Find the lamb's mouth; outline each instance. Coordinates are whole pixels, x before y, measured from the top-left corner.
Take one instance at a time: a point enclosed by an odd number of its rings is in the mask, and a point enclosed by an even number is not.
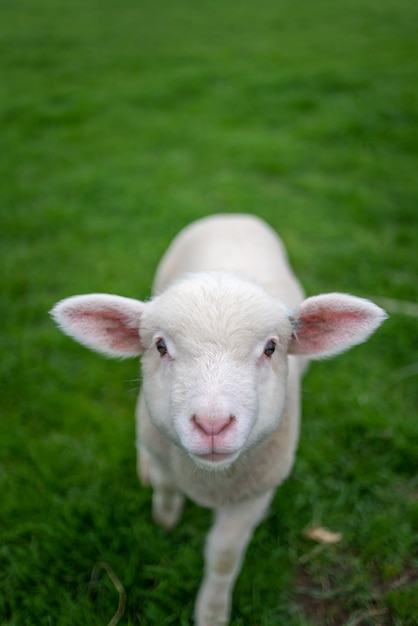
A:
[[[207,471],[223,471],[232,465],[239,455],[239,452],[227,453],[218,453],[212,451],[212,452],[204,454],[189,453],[191,458],[198,467]]]
[[[200,455],[194,455],[201,460],[213,462],[221,462],[229,459],[234,455],[230,453],[223,453],[209,452],[211,453]]]

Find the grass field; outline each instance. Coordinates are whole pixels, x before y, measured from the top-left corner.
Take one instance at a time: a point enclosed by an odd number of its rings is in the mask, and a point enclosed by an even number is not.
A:
[[[335,360],[314,364],[305,379],[302,439],[293,475],[278,491],[270,514],[253,539],[234,594],[233,626],[418,625],[418,529],[417,308],[417,304],[418,236],[418,3],[414,0],[257,0],[175,0],[72,0],[3,0],[0,5],[0,235],[1,239],[0,576],[0,623],[4,626],[97,626],[109,623],[118,606],[118,590],[103,570],[93,594],[88,584],[96,563],[107,562],[126,590],[126,609],[119,625],[188,625],[202,569],[202,548],[211,513],[189,504],[178,528],[171,535],[154,526],[150,517],[150,494],[136,480],[133,413],[139,376],[136,362],[108,362],[74,344],[56,330],[47,313],[55,301],[72,294],[100,291],[147,298],[157,261],[174,234],[190,220],[216,212],[258,213],[280,232],[308,294],[339,290],[370,298],[386,305],[391,317],[368,343]],[[311,526],[322,526],[343,534],[336,544],[318,544],[304,536]]]

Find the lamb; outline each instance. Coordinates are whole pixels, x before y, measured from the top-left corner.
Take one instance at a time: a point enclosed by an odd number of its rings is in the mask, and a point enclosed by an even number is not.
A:
[[[214,509],[214,524],[206,539],[204,577],[196,600],[194,618],[197,626],[228,625],[233,587],[254,529],[265,516],[275,490],[292,469],[299,433],[301,378],[309,360],[335,355],[366,340],[386,318],[385,312],[370,301],[344,294],[333,293],[306,298],[289,264],[284,247],[274,231],[258,217],[247,215],[214,215],[190,224],[175,238],[158,267],[151,300],[144,302],[115,295],[97,294],[74,296],[57,303],[51,313],[61,330],[82,344],[109,357],[127,358],[142,355],[143,382],[137,405],[138,471],[141,481],[153,487],[152,512],[157,523],[170,529],[178,522],[185,496],[200,505]]]

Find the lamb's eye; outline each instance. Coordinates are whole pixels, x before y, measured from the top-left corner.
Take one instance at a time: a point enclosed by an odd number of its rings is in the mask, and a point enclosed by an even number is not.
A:
[[[267,343],[264,350],[264,355],[268,357],[271,357],[275,351],[276,345],[276,343],[272,340],[271,340],[267,342]]]
[[[159,339],[156,343],[156,347],[161,357],[165,356],[168,352],[166,344],[163,339]]]

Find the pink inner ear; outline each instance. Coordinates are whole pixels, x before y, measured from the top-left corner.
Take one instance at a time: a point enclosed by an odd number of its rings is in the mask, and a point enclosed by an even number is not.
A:
[[[302,316],[300,325],[293,336],[302,349],[297,353],[302,354],[320,353],[339,348],[340,342],[352,337],[356,330],[358,324],[361,324],[366,316],[360,314],[346,311],[340,312],[327,310],[321,314],[314,314]]]
[[[143,352],[139,332],[140,321],[145,306],[143,302],[137,300],[109,294],[88,294],[69,297],[56,304],[51,313],[58,326],[68,335],[86,347],[108,356],[116,358],[125,358],[138,356]]]
[[[121,350],[123,351],[132,349],[132,345],[135,340],[138,344],[138,348],[140,348],[139,335],[138,328],[133,326],[129,317],[120,313],[109,311],[101,311],[103,312],[91,313],[86,314],[94,316],[96,320],[102,320],[102,330],[107,334],[110,347],[115,350]]]
[[[111,350],[122,353],[132,353],[140,352],[142,348],[140,343],[139,330],[136,320],[131,319],[127,314],[114,310],[102,310],[92,311],[76,309],[68,312],[68,321],[76,327],[86,339],[95,339]]]
[[[312,358],[319,358],[340,353],[366,340],[383,321],[386,317],[385,312],[373,303],[367,300],[344,294],[325,294],[309,298],[301,304],[299,316],[296,316],[296,328],[290,340],[289,349],[290,354],[308,355]]]

